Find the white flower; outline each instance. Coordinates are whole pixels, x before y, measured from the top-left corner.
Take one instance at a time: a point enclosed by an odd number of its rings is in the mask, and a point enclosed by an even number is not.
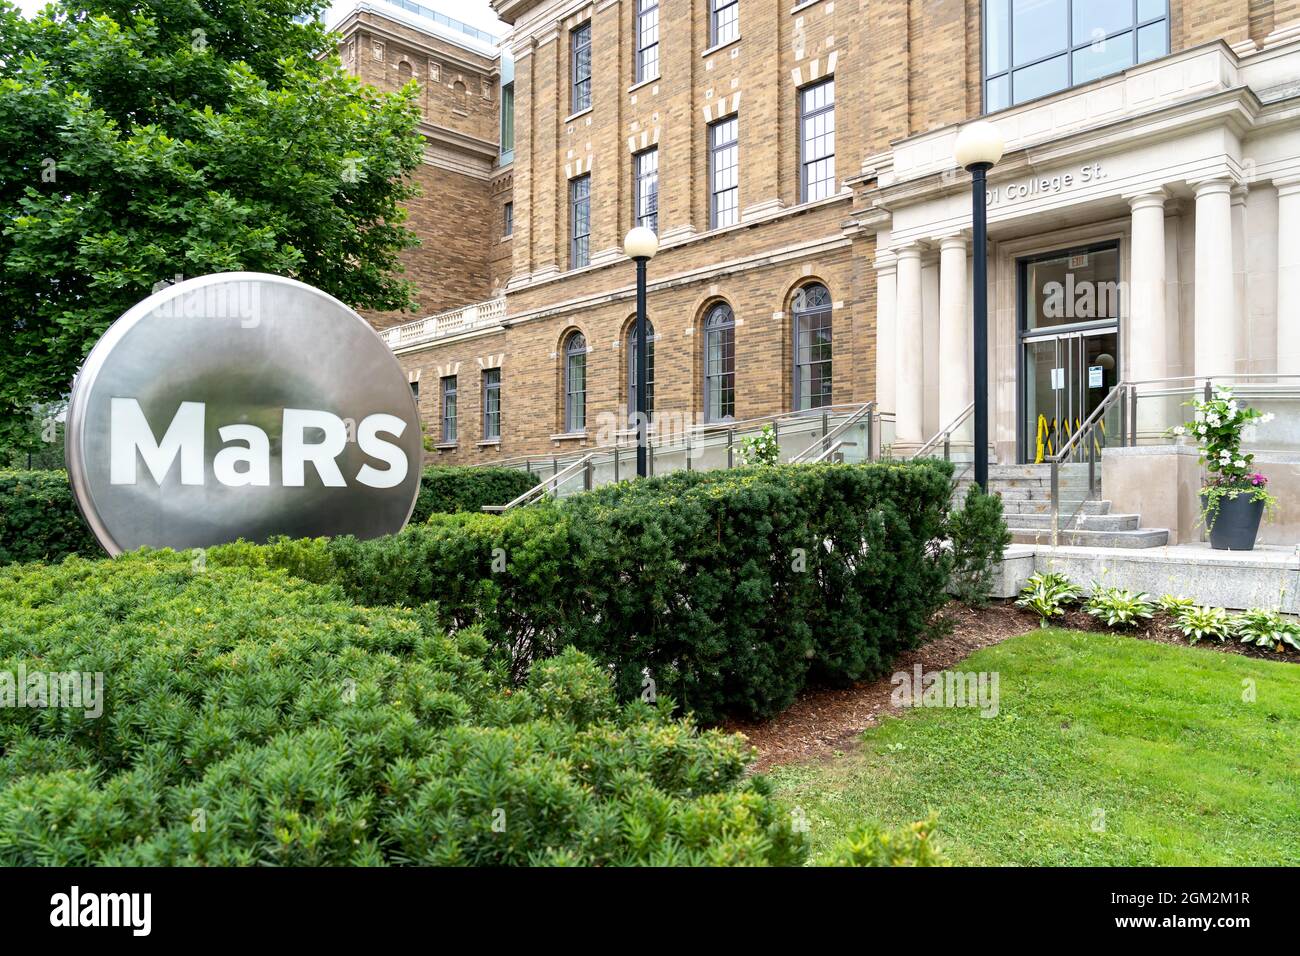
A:
[[[1260,417],[1259,421],[1264,424],[1272,422],[1275,418],[1275,413],[1265,413]]]
[[[1221,419],[1216,415],[1211,415],[1208,420],[1211,427],[1219,427],[1221,423]]]
[[[1235,467],[1240,468],[1246,468],[1246,461],[1239,459],[1235,463]]]
[[[1176,426],[1173,430],[1173,434],[1178,437],[1182,437],[1187,432],[1183,426]]]
[[[1228,410],[1233,413],[1237,412],[1239,406],[1235,399],[1229,401],[1227,405]]]

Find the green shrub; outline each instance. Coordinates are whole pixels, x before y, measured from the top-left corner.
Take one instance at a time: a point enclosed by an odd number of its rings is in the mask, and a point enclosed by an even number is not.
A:
[[[1055,572],[1033,574],[1028,580],[1016,602],[1017,606],[1035,612],[1040,617],[1040,626],[1047,627],[1052,617],[1064,616],[1066,606],[1079,598],[1080,590],[1063,575]]]
[[[932,814],[929,819],[909,825],[896,833],[884,832],[873,826],[863,826],[836,845],[824,859],[816,861],[821,865],[843,867],[913,866],[918,867],[949,866],[947,860],[933,845],[931,838],[937,823],[937,816]]]
[[[1159,598],[1156,603],[1158,609],[1163,612],[1171,615],[1176,616],[1184,610],[1191,607],[1195,604],[1194,600],[1190,598],[1180,597],[1167,593]]]
[[[35,561],[58,561],[71,554],[94,557],[103,553],[81,516],[74,500],[66,471],[0,471],[0,564]]]
[[[1207,637],[1223,642],[1232,634],[1232,621],[1224,608],[1191,605],[1182,608],[1176,613],[1174,627],[1184,635],[1192,645]]]
[[[102,717],[88,720],[80,710],[0,707],[0,865],[679,864],[790,864],[802,861],[806,845],[761,779],[743,776],[750,752],[741,739],[672,719],[666,706],[616,703],[607,670],[572,648],[536,665],[523,688],[510,682],[505,664],[475,627],[447,636],[428,609],[358,608],[337,592],[274,571],[206,566],[166,553],[92,562],[73,558],[60,566],[16,565],[0,570],[0,672],[100,672],[106,681]]]
[[[952,551],[952,568],[947,590],[959,600],[971,606],[982,606],[988,603],[993,588],[995,570],[1012,538],[1004,519],[1001,496],[987,494],[977,485],[972,485],[966,494],[963,506],[950,514],[948,528]]]
[[[1300,650],[1300,621],[1293,617],[1289,617],[1269,610],[1251,610],[1232,617],[1232,630],[1241,642],[1281,652],[1288,646],[1295,650]]]
[[[491,643],[507,652],[515,674],[573,644],[610,667],[619,698],[667,696],[709,722],[729,713],[761,717],[781,711],[811,679],[841,683],[883,673],[900,651],[916,646],[933,611],[943,602],[950,557],[937,543],[944,538],[951,465],[929,463],[755,467],[713,472],[683,472],[614,486],[502,515],[439,515],[396,536],[366,542],[344,537],[318,546],[330,573],[317,573],[316,558],[257,556],[256,563],[291,569],[311,564],[313,581],[336,580],[353,600],[366,605],[435,603],[438,623],[454,629],[478,622]],[[251,563],[236,550],[213,549],[208,559],[218,565]]]
[[[419,495],[410,520],[412,524],[423,523],[434,513],[480,512],[484,505],[504,505],[537,485],[540,479],[524,470],[510,468],[486,467],[429,467],[423,473]]]
[[[1089,615],[1106,622],[1108,626],[1131,626],[1144,619],[1150,620],[1155,610],[1144,592],[1137,592],[1112,586],[1106,587],[1094,584],[1093,590],[1085,605],[1085,609]]]

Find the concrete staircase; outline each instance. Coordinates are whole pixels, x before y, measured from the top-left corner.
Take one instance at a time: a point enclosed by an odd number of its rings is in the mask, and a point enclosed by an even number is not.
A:
[[[1153,548],[1168,545],[1169,533],[1166,529],[1142,528],[1139,515],[1111,513],[1111,502],[1103,499],[1086,499],[1086,477],[1074,471],[1063,471],[1060,478],[1061,510],[1058,544],[1064,546],[1127,548]],[[989,468],[989,489],[1002,497],[1005,519],[1016,543],[1051,545],[1051,504],[1050,465],[991,464]],[[959,506],[972,482],[970,470],[966,469],[959,477],[953,503]]]

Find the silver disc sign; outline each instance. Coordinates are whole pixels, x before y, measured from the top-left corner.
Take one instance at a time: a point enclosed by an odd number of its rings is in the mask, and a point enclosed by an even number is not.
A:
[[[419,489],[422,455],[421,431],[414,397],[395,356],[363,318],[334,298],[299,281],[255,273],[222,273],[180,282],[162,289],[128,311],[98,341],[75,379],[67,417],[67,465],[80,511],[105,549],[113,555],[143,547],[185,549],[244,539],[260,542],[273,535],[374,537],[401,530],[412,512]]]

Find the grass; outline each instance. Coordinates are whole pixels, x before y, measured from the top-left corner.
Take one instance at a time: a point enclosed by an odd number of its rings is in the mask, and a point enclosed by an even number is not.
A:
[[[1300,865],[1300,666],[1104,634],[1047,629],[1024,635],[978,652],[960,666],[961,672],[999,672],[1000,709],[997,717],[983,718],[976,709],[935,708],[912,710],[864,733],[862,748],[820,764],[785,766],[770,773],[783,799],[806,813],[815,854],[825,850],[855,825],[869,820],[892,829],[938,811],[937,845],[956,864],[1079,865]],[[1244,700],[1249,682],[1253,682],[1255,702]]]

